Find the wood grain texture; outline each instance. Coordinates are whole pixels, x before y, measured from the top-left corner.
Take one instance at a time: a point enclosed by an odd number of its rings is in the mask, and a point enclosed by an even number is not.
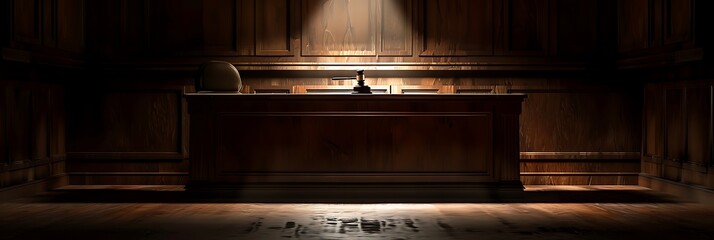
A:
[[[529,97],[524,103],[523,113],[521,117],[522,124],[521,139],[521,151],[533,151],[537,152],[558,151],[570,152],[575,151],[587,151],[638,152],[640,148],[640,141],[639,132],[640,120],[636,97],[627,93],[609,93],[601,92],[593,93],[581,92],[575,93],[546,91],[542,93],[535,92],[529,93]],[[511,90],[511,92],[528,92],[526,91]]]
[[[57,14],[56,32],[57,38],[57,47],[60,49],[75,53],[80,53],[84,52],[85,40],[85,34],[84,29],[85,23],[84,19],[85,19],[85,0],[62,0],[56,2]]]
[[[236,36],[237,44],[237,55],[244,56],[255,55],[255,0],[236,0],[236,10],[237,18],[236,16],[237,26]]]
[[[649,28],[649,9],[650,5],[648,0],[628,0],[626,1],[618,1],[618,48],[620,52],[625,52],[644,49],[648,47],[649,37],[648,38]]]
[[[548,13],[549,1],[535,0],[505,0],[504,5],[506,15],[504,16],[506,28],[504,41],[507,53],[513,53],[521,55],[533,54],[538,55],[543,55],[547,53],[548,44],[546,40],[548,36]]]
[[[517,134],[517,116],[523,95],[425,95],[421,96],[387,95],[354,95],[350,96],[320,95],[230,95],[188,94],[192,129],[192,153],[190,188],[199,189],[216,187],[222,184],[301,183],[362,183],[395,182],[415,184],[429,182],[473,184],[518,184],[518,150],[517,137],[501,138],[502,142],[493,143],[493,131],[501,132],[501,128],[513,128],[512,134]],[[513,115],[514,121],[507,121],[496,126],[492,125],[492,116]],[[498,161],[516,161],[512,164],[505,164]],[[500,107],[498,111],[492,110],[495,103]],[[509,149],[516,156],[509,158]]]
[[[645,91],[644,122],[645,126],[644,133],[644,141],[643,145],[644,149],[644,156],[652,157],[656,156],[660,158],[664,156],[663,141],[664,137],[663,128],[664,121],[663,117],[664,109],[664,92],[661,86],[650,84],[645,86]]]
[[[420,56],[460,56],[493,55],[494,43],[493,45],[494,27],[494,8],[493,0],[425,0],[423,8],[424,14],[422,21],[423,27],[423,35],[418,37],[421,39]]]
[[[658,179],[664,179],[691,185],[709,187],[714,186],[714,174],[711,170],[712,164],[712,138],[714,134],[712,130],[712,108],[714,104],[712,99],[713,93],[711,80],[694,80],[690,81],[676,81],[657,83],[650,83],[646,85],[646,94],[653,96],[645,99],[645,108],[660,109],[661,114],[644,114],[644,122],[659,122],[662,134],[650,134],[646,131],[647,142],[663,149],[664,156],[642,156],[642,169],[646,176]]]
[[[686,88],[686,127],[686,154],[687,156],[684,162],[700,166],[705,167],[710,163],[711,155],[711,121],[712,123],[711,114],[712,104],[711,106],[712,91],[711,86],[703,86],[699,87]]]
[[[381,56],[412,56],[412,41],[413,43],[412,28],[414,27],[412,14],[413,12],[412,0],[384,0],[379,1],[380,7],[379,21],[380,29],[380,33],[378,36],[378,41],[379,49],[378,54]]]
[[[28,87],[21,85],[11,85],[9,87],[7,109],[7,126],[6,124],[9,139],[7,147],[9,151],[8,158],[9,156],[8,162],[13,163],[20,163],[32,160],[31,140],[32,132],[31,126],[32,118],[32,109],[30,101],[32,92]]]
[[[222,174],[270,172],[285,173],[421,173],[429,172],[448,173],[468,172],[473,173],[489,173],[485,159],[490,159],[490,119],[487,115],[461,116],[430,116],[377,114],[373,116],[354,117],[347,114],[307,115],[299,114],[279,116],[245,115],[240,114],[233,116],[221,116],[218,121],[220,147],[216,161]],[[458,141],[472,148],[460,148],[445,142]],[[271,127],[270,131],[262,127],[244,128],[258,122]],[[280,133],[278,137],[270,132]],[[475,131],[483,134],[473,135]],[[416,146],[430,146],[422,148]]]
[[[220,0],[216,1],[202,1],[203,5],[203,45],[205,51],[236,51],[236,36],[238,36],[236,22],[238,24],[236,10],[238,9],[236,0]]]
[[[377,30],[376,26],[377,12],[377,1],[373,0],[356,1],[340,0],[304,0],[302,7],[302,56],[375,56],[377,48]]]
[[[685,119],[683,99],[685,95],[682,88],[671,88],[669,89],[665,89],[665,115],[666,143],[665,147],[666,159],[669,162],[681,163],[685,157],[685,126]]]
[[[202,1],[184,0],[154,0],[149,2],[150,12],[150,30],[151,50],[159,53],[172,55],[173,54],[183,52],[198,51],[202,49],[203,36],[202,29],[203,24],[202,7],[203,9]]]
[[[50,47],[54,48],[58,46],[57,42],[58,36],[58,28],[57,24],[58,20],[58,5],[56,1],[50,0],[40,0],[39,4],[40,8],[40,12],[38,21],[42,22],[40,28],[41,43],[43,46]]]
[[[182,107],[180,93],[165,91],[140,91],[136,92],[126,91],[110,91],[106,92],[72,92],[68,105],[69,121],[68,152],[155,152],[181,153]]]
[[[13,0],[13,40],[24,43],[41,44],[41,15],[41,4],[39,0]]]
[[[64,174],[63,164],[65,159],[63,146],[65,140],[63,135],[64,123],[62,94],[63,90],[61,86],[53,84],[43,83],[35,79],[43,79],[47,75],[34,73],[20,65],[13,69],[12,74],[8,74],[9,67],[0,66],[0,113],[0,153],[0,191],[4,191],[12,187],[18,187],[58,177]],[[48,74],[51,70],[43,69]]]
[[[598,15],[596,11],[592,11],[592,9],[597,9],[598,0],[583,0],[579,1],[561,0],[556,1],[558,21],[557,22],[557,54],[561,56],[584,56],[595,54],[598,44],[598,38],[602,33],[599,34],[597,30],[598,19]]]
[[[293,56],[292,39],[291,9],[294,8],[294,1],[284,0],[265,0],[256,2],[256,13],[255,17],[256,21],[256,55],[261,56]]]
[[[664,4],[664,24],[663,28],[664,38],[664,43],[666,44],[679,43],[694,40],[692,39],[693,33],[693,10],[694,0],[663,0]]]

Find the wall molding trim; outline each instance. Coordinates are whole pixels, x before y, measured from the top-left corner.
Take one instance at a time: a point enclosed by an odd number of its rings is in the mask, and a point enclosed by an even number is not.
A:
[[[673,195],[679,198],[683,201],[700,203],[705,204],[714,204],[714,190],[699,186],[682,183],[664,179],[645,174],[639,174],[639,185],[654,190]]]
[[[0,202],[5,202],[13,199],[31,196],[40,193],[69,184],[68,179],[69,181],[68,175],[64,173],[56,175],[47,178],[30,182],[12,186],[4,188],[0,188]]]

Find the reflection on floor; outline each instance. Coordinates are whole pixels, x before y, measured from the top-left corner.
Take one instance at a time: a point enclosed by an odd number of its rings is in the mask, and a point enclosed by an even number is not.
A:
[[[680,202],[640,187],[605,186],[596,187],[568,186],[529,186],[524,197],[519,202],[451,203],[379,203],[375,204],[269,203],[232,202],[228,199],[205,199],[186,197],[181,187],[153,186],[70,186],[47,194],[0,204],[0,239],[711,239],[714,234],[714,206]]]

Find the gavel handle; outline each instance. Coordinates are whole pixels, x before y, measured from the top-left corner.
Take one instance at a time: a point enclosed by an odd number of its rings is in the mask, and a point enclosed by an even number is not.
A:
[[[332,80],[351,80],[356,79],[356,77],[332,77]]]

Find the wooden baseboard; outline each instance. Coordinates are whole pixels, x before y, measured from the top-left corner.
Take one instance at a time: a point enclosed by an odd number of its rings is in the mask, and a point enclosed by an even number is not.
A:
[[[75,185],[184,185],[188,180],[188,172],[70,172],[68,175],[70,184]]]
[[[685,184],[644,174],[639,175],[639,185],[645,187],[658,191],[673,195],[679,198],[683,201],[707,204],[714,204],[714,190],[692,185]]]
[[[44,179],[4,188],[0,189],[0,202],[4,202],[13,199],[31,196],[40,193],[69,184],[68,178],[66,174],[60,174]]]

